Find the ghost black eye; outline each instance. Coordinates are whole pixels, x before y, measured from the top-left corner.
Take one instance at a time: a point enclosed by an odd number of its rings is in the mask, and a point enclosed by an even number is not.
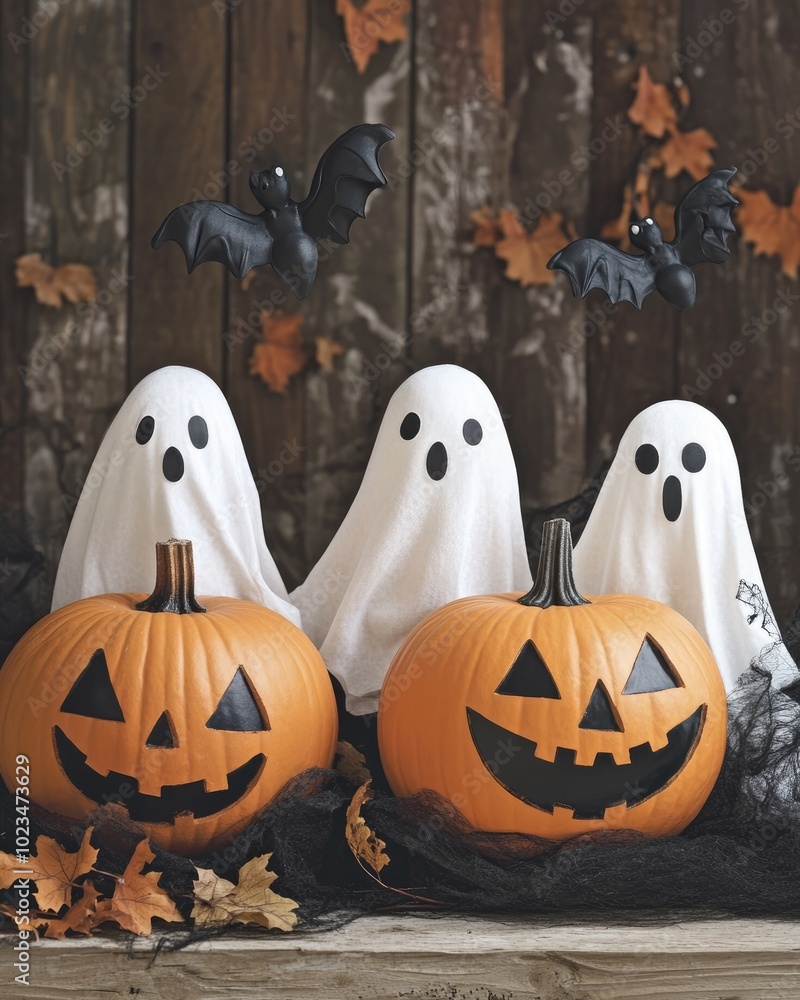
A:
[[[405,440],[411,440],[417,435],[420,429],[421,423],[419,416],[414,412],[409,412],[403,420],[401,424],[400,431],[401,437]]]
[[[466,443],[473,446],[479,444],[483,436],[483,431],[481,425],[477,420],[470,418],[463,424],[462,432]]]
[[[142,418],[138,424],[135,436],[137,443],[143,445],[149,442],[153,434],[155,425],[155,419],[151,416],[147,415]]]
[[[652,444],[643,444],[637,450],[635,456],[635,463],[637,468],[642,474],[649,475],[657,470],[659,462],[659,455],[657,450]]]
[[[685,446],[682,453],[682,463],[685,469],[691,473],[696,473],[702,470],[706,463],[706,454],[705,450],[700,444],[693,442]]]
[[[191,442],[195,448],[201,449],[205,448],[208,442],[209,436],[207,423],[201,416],[195,415],[189,420],[188,429]]]

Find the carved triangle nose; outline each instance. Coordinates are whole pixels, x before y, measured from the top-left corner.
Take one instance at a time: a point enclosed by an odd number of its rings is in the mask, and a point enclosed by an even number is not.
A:
[[[158,718],[149,735],[146,741],[146,747],[151,748],[174,748],[176,744],[174,732],[166,710]]]
[[[623,730],[620,724],[608,693],[602,681],[598,681],[595,687],[583,717],[579,724],[579,728],[605,731],[622,732]]]

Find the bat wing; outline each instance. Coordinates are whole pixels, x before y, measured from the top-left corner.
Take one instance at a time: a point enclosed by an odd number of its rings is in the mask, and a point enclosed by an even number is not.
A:
[[[574,295],[583,297],[593,288],[600,288],[607,293],[613,304],[625,299],[640,309],[644,298],[655,289],[654,273],[645,255],[631,255],[601,241],[593,239],[579,239],[556,253],[547,264],[548,269],[558,269],[564,271],[569,277]]]
[[[382,124],[363,124],[350,129],[331,144],[320,159],[307,198],[298,205],[304,230],[315,239],[328,238],[339,244],[348,243],[350,226],[356,217],[364,217],[367,198],[373,190],[385,186],[387,182],[378,161],[378,154],[383,145],[394,138],[394,133]]]
[[[272,262],[272,240],[260,216],[243,212],[226,203],[210,201],[199,201],[178,207],[165,218],[151,242],[152,248],[157,249],[165,242],[171,240],[177,243],[185,253],[189,274],[200,264],[212,261],[222,263],[239,279],[254,267]]]
[[[675,237],[671,244],[677,251],[681,262],[692,267],[708,262],[720,263],[728,256],[727,237],[736,230],[731,219],[731,211],[739,203],[728,188],[729,180],[737,173],[733,167],[714,171],[691,187],[675,210]]]

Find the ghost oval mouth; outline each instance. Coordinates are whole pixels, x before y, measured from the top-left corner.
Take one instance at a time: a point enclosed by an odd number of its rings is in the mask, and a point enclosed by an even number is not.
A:
[[[203,780],[174,785],[161,786],[161,795],[147,795],[138,790],[139,783],[135,777],[112,771],[103,776],[87,764],[86,757],[59,727],[55,726],[53,731],[57,759],[68,780],[84,796],[97,803],[120,802],[126,807],[133,821],[155,823],[172,823],[181,814],[192,813],[197,820],[218,813],[232,805],[247,794],[258,779],[266,762],[266,756],[261,753],[255,755],[239,767],[227,774],[227,788],[211,792],[205,791],[205,784]]]
[[[623,804],[632,808],[659,792],[677,776],[696,749],[705,719],[706,705],[701,705],[694,713],[669,731],[667,745],[655,752],[647,742],[631,748],[629,764],[617,764],[611,753],[598,753],[592,765],[576,765],[574,750],[558,747],[553,763],[536,757],[537,744],[491,721],[473,709],[467,708],[467,719],[474,744],[484,764],[495,779],[513,795],[533,807],[552,814],[556,805],[572,809],[574,819],[602,819],[607,808]]]
[[[427,454],[426,461],[426,469],[429,477],[435,481],[439,481],[444,478],[448,465],[448,457],[445,445],[437,440],[430,448]]]

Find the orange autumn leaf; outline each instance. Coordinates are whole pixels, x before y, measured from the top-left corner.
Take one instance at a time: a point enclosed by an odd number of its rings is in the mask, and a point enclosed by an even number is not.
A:
[[[495,244],[495,255],[506,262],[506,277],[519,282],[522,286],[551,284],[555,278],[555,272],[547,270],[547,262],[565,243],[562,214],[555,212],[544,213],[534,231],[529,231],[524,228],[514,212],[505,209],[500,211],[499,224],[503,237]]]
[[[665,241],[671,241],[675,236],[674,218],[675,206],[664,202],[658,202],[653,207],[651,214],[652,218],[657,222],[661,229]]]
[[[337,0],[336,11],[343,18],[345,36],[350,53],[359,73],[364,73],[372,57],[377,53],[380,41],[389,44],[403,41],[407,36],[407,28],[404,20],[411,8],[410,0],[370,0],[358,7],[350,0]]]
[[[28,253],[17,258],[15,272],[18,287],[33,287],[37,300],[41,304],[61,309],[64,297],[73,304],[96,299],[97,290],[94,275],[89,267],[79,264],[67,264],[54,267],[44,262],[39,253]]]
[[[631,121],[640,126],[648,134],[656,138],[663,137],[667,129],[676,123],[677,115],[670,92],[665,85],[654,83],[646,66],[641,65],[637,82],[633,85],[637,96],[626,112]]]
[[[706,176],[713,167],[713,158],[710,151],[718,146],[712,135],[705,128],[698,128],[688,132],[683,132],[676,128],[671,128],[669,137],[659,151],[659,159],[667,178],[674,178],[684,169],[697,181]]]
[[[500,234],[498,219],[494,211],[489,206],[485,205],[471,213],[470,218],[475,226],[475,231],[473,235],[473,246],[478,247],[494,247]]]
[[[25,867],[31,871],[29,877],[36,883],[35,899],[41,910],[57,912],[71,902],[72,889],[77,879],[91,871],[97,858],[98,850],[90,845],[92,826],[85,831],[82,842],[77,851],[68,853],[55,839],[41,835],[36,840],[36,855],[31,857]]]
[[[370,778],[355,793],[347,810],[345,835],[351,850],[360,864],[367,864],[379,876],[382,869],[391,862],[385,851],[386,845],[367,824],[361,813],[362,806],[371,798]]]
[[[315,354],[316,362],[324,372],[329,373],[333,371],[335,357],[344,353],[344,346],[332,339],[324,335],[315,337]]]
[[[751,191],[739,187],[735,192],[740,201],[737,217],[744,240],[752,244],[757,254],[776,255],[781,258],[782,271],[788,278],[797,279],[800,265],[800,183],[795,189],[791,204],[787,206],[775,204],[766,192],[761,190]]]
[[[113,897],[96,903],[97,921],[113,920],[124,929],[140,935],[151,934],[152,920],[157,917],[168,922],[180,922],[182,918],[175,904],[165,889],[157,884],[162,873],[154,871],[142,874],[142,867],[154,860],[155,856],[146,839],[139,842],[122,876],[118,878]]]
[[[272,315],[265,312],[262,315],[262,340],[254,345],[250,361],[249,373],[260,377],[273,392],[284,392],[291,378],[303,370],[308,364],[308,357],[300,335],[303,319],[301,314],[288,315],[278,312]]]

